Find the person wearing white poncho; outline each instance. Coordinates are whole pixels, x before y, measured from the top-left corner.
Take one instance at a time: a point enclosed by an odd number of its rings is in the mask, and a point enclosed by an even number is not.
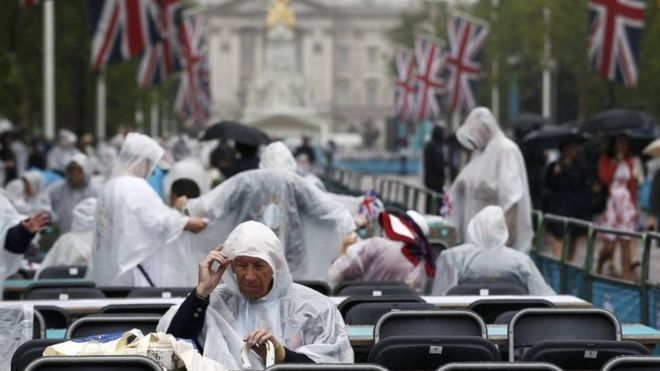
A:
[[[213,250],[199,265],[199,282],[196,288],[181,305],[171,308],[160,321],[157,330],[169,333],[177,337],[195,339],[203,348],[203,355],[223,364],[226,368],[234,370],[242,368],[241,351],[245,343],[254,350],[249,357],[253,368],[259,363],[263,369],[263,362],[257,355],[264,357],[265,341],[271,341],[275,350],[275,362],[298,363],[312,362],[323,363],[352,363],[354,359],[353,353],[342,317],[336,307],[328,298],[313,290],[293,282],[278,237],[266,226],[253,220],[239,225],[230,233],[221,250]],[[219,263],[217,270],[212,267]]]
[[[527,253],[531,248],[533,232],[531,217],[531,202],[524,159],[517,145],[505,136],[489,109],[480,106],[472,110],[455,135],[462,146],[472,151],[472,158],[455,179],[450,188],[451,210],[450,219],[456,228],[458,242],[465,241],[468,222],[483,208],[490,205],[499,205],[506,215],[511,241],[510,246]]]
[[[270,227],[278,236],[282,242],[288,264],[295,279],[324,279],[343,237],[355,229],[355,224],[348,210],[325,193],[295,173],[296,164],[291,153],[285,145],[280,142],[274,142],[267,146],[261,154],[260,169],[242,172],[222,183],[207,194],[189,201],[186,208],[190,215],[204,217],[210,219],[209,228],[194,237],[193,245],[204,251],[212,249],[218,241],[224,240],[233,227],[246,220],[257,220]]]
[[[52,266],[79,265],[88,265],[91,254],[91,248],[95,223],[94,215],[96,210],[97,202],[96,198],[90,197],[77,204],[73,209],[73,218],[70,231],[60,236],[55,242],[42,262],[39,269],[40,271],[47,267]]]
[[[467,229],[467,243],[443,251],[436,261],[436,275],[433,286],[432,295],[445,295],[449,289],[467,279],[488,278],[501,278],[517,282],[526,287],[530,295],[555,295],[554,291],[547,284],[530,257],[526,254],[506,246],[508,232],[503,211],[499,206],[488,206],[479,212],[470,222]]]
[[[154,170],[164,151],[155,141],[142,134],[130,133],[126,137],[111,175],[99,196],[96,218],[97,222],[92,250],[92,258],[86,277],[100,286],[162,286],[163,277],[167,277],[170,270],[183,263],[179,259],[180,255],[171,249],[177,245],[171,243],[185,231],[198,232],[204,229],[206,225],[204,221],[198,218],[190,218],[165,205],[154,189],[149,186],[146,179]]]

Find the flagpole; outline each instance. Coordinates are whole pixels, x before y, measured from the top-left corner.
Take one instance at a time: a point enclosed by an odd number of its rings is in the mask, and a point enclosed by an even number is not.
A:
[[[97,99],[96,104],[96,111],[97,115],[96,120],[96,136],[98,141],[104,141],[106,138],[106,95],[105,74],[105,70],[101,69],[97,75],[96,88],[96,95]]]
[[[547,4],[543,8],[544,26],[544,48],[542,84],[542,116],[547,119],[551,119],[551,58],[552,60],[551,51],[551,41],[549,31],[550,25],[551,11]]]
[[[44,134],[47,139],[53,139],[55,134],[55,103],[54,80],[55,76],[54,65],[54,55],[55,51],[54,38],[54,0],[45,0],[43,7],[43,27],[44,59],[43,61],[44,75]]]
[[[151,95],[150,121],[150,135],[155,138],[158,137],[158,90],[155,88]]]
[[[492,81],[491,94],[491,110],[496,120],[499,121],[500,111],[500,105],[499,82],[499,65],[496,57],[493,57],[493,60],[491,64]],[[497,20],[497,12],[499,5],[499,0],[492,0],[491,22],[494,24]]]

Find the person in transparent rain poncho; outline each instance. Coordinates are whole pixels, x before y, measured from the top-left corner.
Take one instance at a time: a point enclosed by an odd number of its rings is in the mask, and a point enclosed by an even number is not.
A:
[[[78,265],[88,265],[90,260],[93,235],[95,224],[95,214],[97,203],[97,198],[91,197],[80,202],[73,208],[71,228],[69,232],[60,235],[48,252],[40,266],[39,271],[51,266]]]
[[[352,363],[354,359],[353,353],[342,317],[336,307],[328,298],[313,290],[293,282],[280,241],[269,227],[254,221],[247,221],[237,226],[219,249],[214,249],[199,265],[199,281],[197,286],[181,305],[171,308],[162,318],[156,329],[183,338],[193,338],[203,349],[203,355],[222,364],[229,370],[242,369],[241,351],[245,344],[253,350],[249,357],[252,368],[262,368],[265,355],[265,343],[268,339],[275,348],[275,363]]]
[[[166,174],[163,179],[163,187],[165,194],[165,200],[169,199],[169,194],[172,183],[179,179],[191,179],[196,183],[200,190],[201,194],[205,194],[209,191],[211,182],[202,162],[199,157],[195,155],[196,151],[195,146],[191,139],[185,136],[180,136],[173,140],[171,151],[171,155],[174,163]]]
[[[45,190],[44,179],[39,171],[32,170],[23,173],[20,177],[11,181],[7,184],[6,189],[2,191],[3,195],[9,199],[19,213],[29,215],[41,210],[52,213],[48,200],[44,193]]]
[[[435,274],[435,261],[427,240],[429,228],[424,216],[410,209],[406,214],[399,216],[383,212],[380,213],[378,219],[383,232],[383,237],[374,237],[359,241],[354,238],[347,237],[342,243],[340,255],[329,268],[328,275],[331,281],[336,282],[352,280],[379,281],[397,281],[404,282],[421,294],[425,293],[427,282],[430,282]]]
[[[458,242],[465,242],[468,223],[480,210],[489,205],[496,205],[501,207],[506,216],[511,246],[521,251],[528,252],[531,248],[533,232],[531,217],[531,202],[524,160],[518,146],[504,135],[489,108],[479,107],[472,110],[455,135],[462,146],[472,151],[472,156],[468,164],[464,167],[450,187],[449,192],[452,205],[450,220],[456,228]]]
[[[57,171],[63,175],[67,165],[72,157],[77,154],[83,154],[76,146],[78,138],[74,133],[66,129],[62,129],[58,131],[57,144],[50,150],[47,156],[47,164],[48,168]]]
[[[207,251],[213,248],[217,242],[224,240],[233,227],[246,220],[257,220],[270,227],[278,236],[282,242],[288,264],[295,279],[325,279],[328,268],[336,255],[336,246],[340,245],[342,238],[356,229],[356,223],[348,210],[325,193],[296,173],[296,163],[287,147],[279,141],[267,146],[263,151],[261,157],[260,169],[243,172],[234,176],[199,198],[190,200],[183,210],[191,215],[204,217],[210,220],[209,228],[194,237],[193,245],[202,251]]]
[[[467,279],[488,278],[501,278],[518,282],[527,288],[529,295],[555,295],[553,289],[547,285],[543,277],[528,255],[505,245],[509,236],[504,214],[500,206],[488,206],[479,212],[470,222],[467,229],[467,240],[465,244],[444,250],[437,259],[436,264],[437,273],[433,284],[432,295],[445,295],[449,289]]]
[[[86,278],[101,286],[162,286],[162,277],[166,276],[179,265],[185,263],[172,247],[177,245],[171,243],[186,230],[196,233],[204,229],[206,225],[204,220],[185,216],[173,209],[169,208],[145,180],[154,170],[164,151],[154,140],[142,134],[130,133],[125,139],[109,180],[105,185],[99,196],[96,218],[97,222],[92,250],[92,258]]]

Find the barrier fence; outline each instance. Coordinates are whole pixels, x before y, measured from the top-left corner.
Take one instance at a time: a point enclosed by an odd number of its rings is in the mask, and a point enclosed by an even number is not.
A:
[[[588,221],[548,214],[535,210],[532,215],[536,231],[531,256],[548,282],[558,294],[568,294],[587,300],[597,307],[612,311],[622,323],[641,323],[660,329],[660,285],[650,282],[651,249],[660,247],[660,234],[655,232],[639,232],[599,227]],[[369,189],[374,189],[380,198],[389,208],[414,209],[431,214],[438,214],[442,197],[439,193],[408,183],[401,179],[364,173],[358,173],[342,169],[333,169],[320,175],[331,191],[358,195]],[[636,245],[642,247],[639,274],[635,282],[604,276],[596,273],[594,268],[599,236],[605,234],[609,234],[633,240],[632,249],[636,250]],[[548,225],[560,225],[562,240],[561,253],[559,258],[542,253],[546,240]],[[571,239],[580,236],[586,236],[586,251],[583,261],[578,265],[571,262]]]

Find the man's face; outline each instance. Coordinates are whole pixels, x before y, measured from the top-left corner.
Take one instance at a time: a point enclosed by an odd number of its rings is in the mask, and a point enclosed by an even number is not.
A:
[[[256,300],[265,296],[271,290],[273,271],[267,262],[259,258],[243,256],[237,256],[231,263],[232,268],[236,275],[240,292],[250,299]]]
[[[66,177],[69,184],[72,188],[77,189],[82,188],[85,180],[84,173],[82,169],[77,163],[72,163],[67,166],[66,171]]]

